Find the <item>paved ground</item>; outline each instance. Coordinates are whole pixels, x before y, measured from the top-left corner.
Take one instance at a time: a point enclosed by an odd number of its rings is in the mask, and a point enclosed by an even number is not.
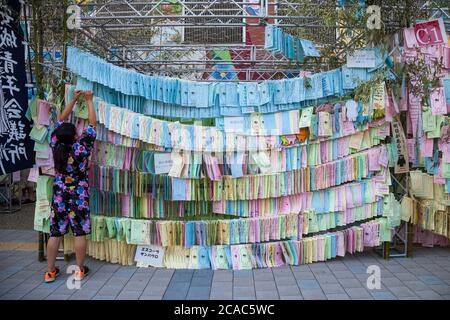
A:
[[[412,259],[403,258],[386,261],[371,251],[326,262],[300,266],[244,271],[220,270],[173,270],[165,269],[126,267],[106,263],[91,259],[87,263],[92,269],[91,275],[86,278],[80,290],[69,290],[66,285],[68,275],[64,274],[52,284],[41,283],[46,264],[37,262],[36,243],[37,236],[34,231],[1,229],[0,234],[0,299],[168,299],[172,300],[183,299],[327,299],[450,299],[450,248],[416,248]],[[368,290],[366,286],[366,267],[373,264],[380,266],[382,281],[381,290]],[[58,266],[64,271],[67,264],[63,261],[58,261]]]
[[[5,213],[0,214],[0,229],[15,229],[32,230],[34,225],[34,215],[35,203],[30,203],[28,204],[23,204],[21,210],[17,211],[12,214],[3,214]],[[6,210],[7,208],[3,206],[0,206],[0,210]],[[14,206],[15,209],[18,206]]]

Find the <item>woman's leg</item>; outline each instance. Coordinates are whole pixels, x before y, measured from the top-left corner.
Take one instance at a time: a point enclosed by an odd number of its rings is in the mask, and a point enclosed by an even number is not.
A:
[[[84,236],[75,236],[75,244],[74,242],[75,247],[76,259],[77,264],[80,268],[81,270],[84,265],[84,263],[86,252],[86,244],[87,246],[86,236],[82,235]]]
[[[55,269],[55,262],[58,251],[60,245],[61,237],[57,237],[51,236],[48,241],[47,246],[47,255],[48,271],[52,273]]]

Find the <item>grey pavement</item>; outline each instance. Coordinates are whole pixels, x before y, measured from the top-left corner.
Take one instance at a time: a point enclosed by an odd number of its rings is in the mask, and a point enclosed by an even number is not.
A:
[[[80,289],[68,290],[67,283],[69,275],[65,272],[67,266],[74,262],[57,261],[57,265],[63,272],[53,284],[43,284],[43,273],[46,269],[46,262],[37,262],[37,252],[31,249],[13,250],[9,249],[8,244],[26,243],[35,243],[37,239],[37,232],[26,230],[8,230],[0,229],[0,299],[43,299],[66,300],[71,299],[116,300],[194,300],[198,299],[205,300],[279,300],[346,300],[350,299],[381,300],[450,300],[450,248],[430,248],[414,247],[413,258],[401,258],[385,260],[371,250],[337,259],[305,265],[251,270],[181,270],[133,267],[116,265],[88,258],[86,263],[91,269],[91,274],[83,281]],[[366,283],[368,276],[366,270],[369,265],[379,265],[381,273],[381,284],[379,289],[368,290]]]

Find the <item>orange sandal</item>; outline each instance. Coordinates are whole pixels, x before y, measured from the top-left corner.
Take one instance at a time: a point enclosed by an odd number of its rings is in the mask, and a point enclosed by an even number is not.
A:
[[[89,272],[89,268],[85,266],[83,266],[82,270],[76,271],[75,274],[75,280],[80,281],[84,279],[87,275]]]
[[[46,283],[50,283],[54,281],[59,274],[60,270],[59,269],[55,267],[55,270],[52,272],[47,271],[45,274],[44,278]]]

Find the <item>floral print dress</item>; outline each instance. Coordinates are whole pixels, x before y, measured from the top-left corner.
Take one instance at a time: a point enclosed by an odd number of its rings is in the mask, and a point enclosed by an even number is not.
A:
[[[75,237],[89,234],[91,228],[89,202],[89,183],[88,181],[89,157],[95,141],[96,133],[95,127],[89,125],[84,129],[82,134],[73,144],[71,152],[69,156],[65,173],[60,173],[56,172],[53,187],[52,210],[50,220],[50,236],[58,237],[67,233],[69,224]],[[53,133],[50,144],[53,150],[57,142],[56,136]],[[55,126],[56,130],[63,122],[59,122]]]

